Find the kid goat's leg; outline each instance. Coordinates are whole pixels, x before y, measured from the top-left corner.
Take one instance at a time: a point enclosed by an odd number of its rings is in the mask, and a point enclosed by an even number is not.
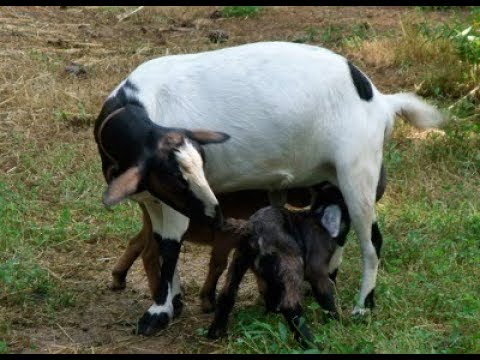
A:
[[[254,258],[253,254],[246,248],[244,248],[235,250],[234,256],[228,270],[227,279],[220,295],[219,296],[213,321],[209,328],[207,336],[212,339],[215,339],[223,335],[226,331],[229,315],[233,307],[238,289],[241,281],[246,272],[253,262]]]
[[[306,272],[308,282],[311,284],[314,296],[321,307],[328,312],[331,317],[338,319],[338,311],[335,302],[334,287],[333,282],[329,276],[327,267],[324,264],[318,265],[313,258],[307,267]]]

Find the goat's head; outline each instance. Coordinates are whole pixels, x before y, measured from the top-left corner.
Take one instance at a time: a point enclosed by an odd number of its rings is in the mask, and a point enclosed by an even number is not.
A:
[[[220,225],[223,221],[218,202],[206,179],[204,171],[204,154],[202,146],[215,143],[221,143],[228,140],[229,136],[221,132],[160,127],[140,117],[141,111],[126,108],[117,114],[115,120],[108,119],[108,123],[101,127],[97,136],[101,151],[111,160],[113,165],[106,172],[108,187],[103,196],[103,203],[107,206],[112,206],[130,197],[135,199],[138,194],[146,191],[156,198],[193,220],[206,221],[211,224]]]

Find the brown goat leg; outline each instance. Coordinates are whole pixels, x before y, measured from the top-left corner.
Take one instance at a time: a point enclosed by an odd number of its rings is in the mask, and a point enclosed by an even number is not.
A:
[[[154,237],[149,237],[145,243],[144,249],[142,253],[142,258],[144,267],[147,277],[149,288],[153,300],[159,295],[160,286],[161,264],[161,259],[159,249],[157,242],[152,238]]]
[[[116,290],[123,290],[126,286],[126,277],[130,268],[143,251],[148,236],[151,236],[151,225],[150,220],[143,205],[140,205],[143,213],[143,226],[139,233],[130,239],[125,250],[122,255],[116,263],[112,271],[112,282],[109,289]]]

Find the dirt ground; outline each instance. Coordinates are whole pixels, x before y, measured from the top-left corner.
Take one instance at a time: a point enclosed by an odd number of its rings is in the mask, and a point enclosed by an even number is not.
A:
[[[198,294],[206,274],[209,257],[208,248],[190,244],[184,244],[180,258],[180,271],[185,296],[184,301],[184,308],[181,316],[173,321],[169,328],[151,337],[138,336],[133,334],[138,319],[151,304],[146,278],[141,261],[137,261],[132,268],[127,281],[127,288],[122,291],[113,291],[109,290],[110,270],[121,251],[122,245],[113,252],[114,244],[108,249],[103,240],[86,249],[67,253],[62,256],[56,251],[44,257],[50,268],[61,269],[71,268],[72,272],[59,275],[52,269],[54,276],[59,276],[63,284],[78,294],[76,305],[56,314],[54,323],[32,325],[21,321],[25,310],[18,310],[18,321],[15,325],[18,330],[14,330],[13,337],[18,339],[19,353],[190,353],[194,352],[212,353],[225,347],[208,340],[198,333],[198,329],[207,328],[213,315],[201,313]],[[247,306],[255,303],[254,280],[249,273],[239,295],[239,306]],[[123,243],[117,239],[117,244]],[[34,343],[34,349],[29,348]]]
[[[352,24],[365,24],[379,33],[401,31],[400,20],[415,10],[410,7],[269,7],[253,18],[212,19],[210,15],[215,11],[216,7],[160,8],[146,8],[122,21],[117,18],[135,8],[124,9],[97,7],[1,7],[0,12],[0,56],[2,63],[0,74],[0,108],[5,126],[12,125],[18,129],[25,129],[28,121],[28,135],[33,141],[48,144],[53,137],[66,143],[77,142],[84,144],[85,156],[92,159],[97,156],[92,134],[91,124],[105,97],[119,81],[145,59],[167,54],[192,52],[264,40],[293,40],[306,34],[308,28],[325,29],[333,25],[340,29],[339,33],[328,39],[328,45],[334,48],[344,34],[350,33]],[[27,315],[30,309],[21,307],[8,309],[13,324],[9,352],[62,353],[90,352],[95,353],[161,353],[222,352],[226,345],[206,340],[199,330],[208,326],[212,316],[202,314],[199,307],[198,293],[206,274],[209,258],[209,249],[188,243],[183,246],[180,261],[180,273],[185,293],[184,312],[168,329],[150,338],[132,335],[136,322],[151,303],[145,275],[140,261],[136,262],[129,275],[126,290],[113,293],[108,287],[112,267],[125,245],[128,238],[94,238],[90,241],[64,251],[56,248],[46,250],[40,258],[52,276],[78,295],[74,306],[57,312],[54,320],[37,322]],[[27,83],[32,70],[26,67],[29,63],[26,59],[32,52],[57,59],[65,66],[72,62],[83,64],[87,70],[87,78],[76,83],[63,73],[63,67],[45,70],[55,72],[56,85],[45,83],[44,87],[32,91]],[[53,129],[47,125],[53,101],[65,102],[67,110],[76,99],[83,99],[86,105],[87,120],[72,121],[65,125],[56,125]],[[18,103],[18,92],[58,91],[55,100],[32,109],[18,121],[9,116],[21,113],[26,104]],[[371,67],[368,73],[381,90],[399,89],[406,85],[393,67]],[[241,291],[238,307],[255,303],[256,297],[253,279],[249,276]],[[207,38],[209,30],[222,29],[229,34],[228,42],[213,45]],[[0,163],[0,171],[7,171],[16,165],[17,156],[6,149]],[[442,21],[444,14],[434,12],[427,14],[430,21]],[[322,44],[320,37],[315,43]],[[58,89],[64,85],[66,90]]]

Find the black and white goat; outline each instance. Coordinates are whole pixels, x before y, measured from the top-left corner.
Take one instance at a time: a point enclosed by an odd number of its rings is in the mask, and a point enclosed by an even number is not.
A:
[[[226,332],[228,318],[234,304],[237,291],[244,275],[249,268],[253,271],[260,286],[267,310],[282,313],[295,336],[303,345],[313,342],[313,337],[306,323],[302,321],[303,280],[307,280],[317,301],[333,318],[338,319],[338,313],[335,303],[333,283],[336,277],[329,267],[336,248],[343,247],[350,228],[350,219],[342,195],[336,186],[327,183],[317,186],[317,196],[309,210],[291,211],[281,207],[270,206],[261,209],[252,215],[248,221],[228,218],[225,222],[224,231],[238,238],[238,246],[228,270],[226,282],[218,300],[214,319],[208,331],[208,337],[217,338]]]
[[[270,192],[272,200],[280,204],[284,201],[283,190],[293,188],[305,188],[328,181],[339,187],[345,199],[353,225],[361,246],[363,264],[362,281],[358,301],[353,311],[360,314],[372,306],[381,246],[372,235],[378,230],[374,208],[376,187],[379,177],[384,143],[392,131],[395,115],[401,115],[414,126],[421,128],[437,127],[445,120],[438,111],[411,94],[402,93],[390,95],[381,94],[366,76],[342,56],[316,46],[282,42],[261,42],[200,53],[160,57],[143,63],[118,85],[106,100],[95,127],[95,136],[102,159],[103,171],[108,184],[104,197],[104,204],[112,205],[128,198],[141,202],[147,210],[158,245],[158,256],[163,258],[160,275],[153,295],[154,303],[141,319],[139,332],[149,334],[168,325],[174,313],[173,300],[180,298],[180,285],[176,267],[182,237],[189,227],[189,219],[221,224],[222,220],[217,195],[244,190],[264,190]],[[339,246],[332,258],[331,271],[338,267],[342,251]]]

